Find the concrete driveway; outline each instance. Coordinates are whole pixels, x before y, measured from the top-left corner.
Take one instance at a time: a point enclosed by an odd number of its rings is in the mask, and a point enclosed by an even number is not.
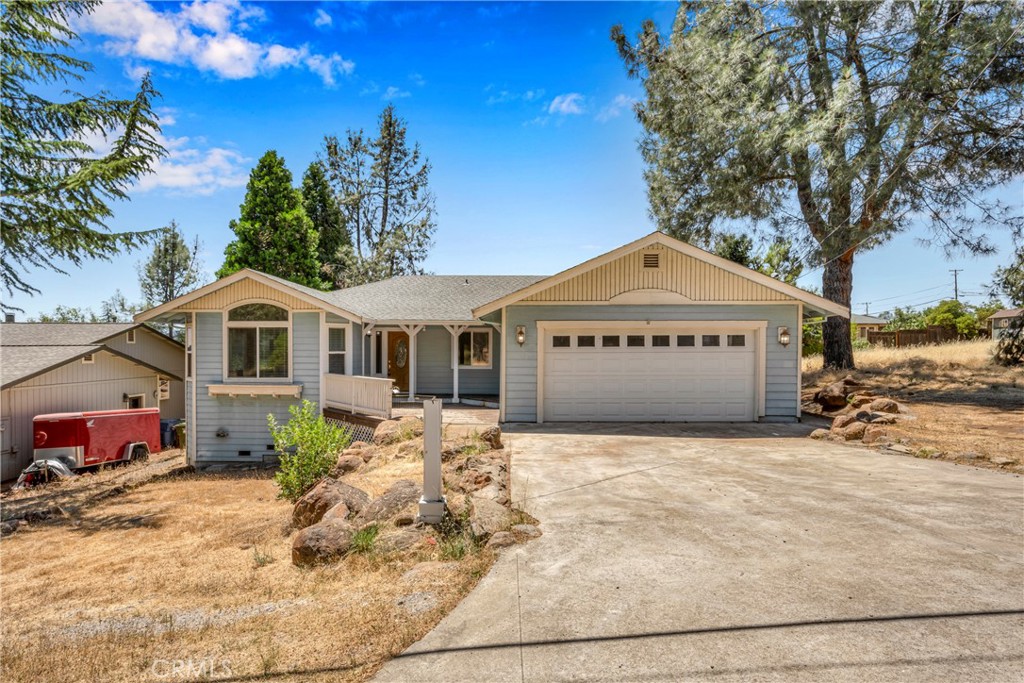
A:
[[[515,496],[541,521],[544,537],[505,551],[488,576],[438,627],[379,672],[378,681],[851,680],[1023,680],[1024,672],[1024,480],[1018,476],[804,439],[804,425],[717,426],[520,426],[505,438],[511,446]]]

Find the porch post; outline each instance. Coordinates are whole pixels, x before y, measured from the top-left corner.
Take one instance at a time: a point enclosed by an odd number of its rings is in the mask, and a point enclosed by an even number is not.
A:
[[[416,391],[416,338],[419,332],[423,330],[426,325],[400,325],[399,327],[409,335],[409,400],[415,399]]]
[[[469,327],[464,325],[444,325],[451,335],[451,354],[453,374],[453,403],[459,403],[459,369],[458,346],[458,337]]]

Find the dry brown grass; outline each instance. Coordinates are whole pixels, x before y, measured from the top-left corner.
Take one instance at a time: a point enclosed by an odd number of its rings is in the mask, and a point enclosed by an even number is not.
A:
[[[1009,457],[1024,463],[1024,369],[1002,367],[991,362],[993,342],[983,340],[895,349],[879,347],[854,351],[856,371],[852,373],[823,370],[821,356],[807,357],[803,362],[805,388],[819,387],[850,374],[877,389],[880,394],[890,396],[906,404],[915,418],[890,429],[890,434],[917,446],[926,446],[942,452],[948,459],[961,460],[964,453],[975,453],[985,460],[995,457]]]
[[[2,581],[2,680],[7,681],[94,681],[201,680],[200,666],[213,678],[267,676],[276,681],[345,681],[366,679],[386,660],[426,634],[475,584],[494,560],[491,552],[484,549],[410,582],[401,575],[420,561],[440,559],[439,550],[430,547],[407,557],[353,556],[336,565],[303,570],[290,563],[290,505],[276,498],[276,486],[266,473],[185,476],[158,481],[101,501],[69,520],[33,525],[0,542]],[[397,458],[355,483],[379,493],[386,479],[414,478],[421,461]],[[396,603],[400,597],[421,592],[433,593],[437,603],[416,615]]]

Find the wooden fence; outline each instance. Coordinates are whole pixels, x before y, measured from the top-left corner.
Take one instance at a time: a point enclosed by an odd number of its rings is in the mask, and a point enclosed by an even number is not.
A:
[[[943,343],[960,339],[956,329],[940,326],[930,326],[924,329],[915,329],[891,331],[868,331],[867,340],[870,344],[891,347],[900,347]]]

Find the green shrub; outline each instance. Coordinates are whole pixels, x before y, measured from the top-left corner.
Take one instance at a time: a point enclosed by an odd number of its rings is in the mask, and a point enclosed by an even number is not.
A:
[[[280,456],[280,469],[274,477],[280,489],[278,496],[294,503],[319,480],[328,474],[335,464],[338,454],[350,444],[352,436],[349,430],[327,421],[320,413],[317,404],[304,399],[301,406],[295,404],[289,408],[290,418],[286,424],[279,425],[273,415],[268,415],[268,426],[273,438],[275,447]]]

